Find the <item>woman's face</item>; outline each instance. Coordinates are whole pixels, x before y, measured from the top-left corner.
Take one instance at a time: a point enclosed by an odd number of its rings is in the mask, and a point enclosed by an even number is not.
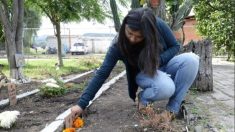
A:
[[[144,39],[142,32],[139,30],[135,31],[128,27],[128,25],[125,25],[125,34],[131,45],[134,45],[140,42]]]

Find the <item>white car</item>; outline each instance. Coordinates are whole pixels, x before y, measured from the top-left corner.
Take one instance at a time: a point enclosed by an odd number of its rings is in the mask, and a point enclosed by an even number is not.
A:
[[[88,52],[88,46],[83,43],[74,43],[71,47],[70,51],[72,55],[77,54],[87,54]]]

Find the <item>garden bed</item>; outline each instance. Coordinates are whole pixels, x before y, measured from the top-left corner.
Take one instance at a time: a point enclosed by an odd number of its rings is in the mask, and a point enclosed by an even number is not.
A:
[[[36,89],[40,87],[41,85],[42,87],[42,83],[39,81],[30,81],[32,82],[21,84],[16,84],[16,95],[18,95],[31,91]],[[2,95],[1,99],[7,99],[8,98],[8,94],[3,94]],[[7,91],[5,92],[7,93]]]
[[[85,77],[84,78],[73,81],[74,83],[78,83],[77,86],[81,88],[74,89],[70,89],[65,95],[58,97],[49,98],[41,97],[39,93],[32,96],[27,97],[19,101],[18,102],[15,106],[8,106],[0,110],[0,112],[8,110],[16,110],[20,111],[21,114],[15,125],[10,129],[8,130],[0,129],[0,131],[13,131],[17,132],[22,131],[26,132],[39,131],[41,130],[47,125],[51,122],[60,114],[72,106],[76,104],[77,100],[81,93],[83,89],[86,85],[88,81],[93,75],[94,74],[90,74]],[[118,74],[123,70],[124,70],[123,66],[118,63],[119,64],[115,67],[110,76],[106,81],[110,80],[112,78]]]
[[[200,110],[195,104],[195,99],[196,95],[194,90],[190,91],[186,99],[186,103],[185,105],[187,109],[188,113],[188,125],[187,122],[184,118],[176,119],[171,122],[164,122],[164,126],[156,125],[158,122],[152,120],[148,116],[140,114],[137,109],[137,102],[134,102],[129,98],[126,78],[125,76],[119,80],[99,98],[95,101],[93,103],[87,110],[87,115],[88,116],[84,117],[85,121],[85,126],[78,131],[81,132],[105,132],[103,131],[112,132],[150,132],[157,131],[170,132],[168,131],[175,132],[186,132],[186,124],[189,131],[194,131],[200,127],[204,131],[209,131],[214,128],[210,125],[209,120],[207,116],[205,116],[204,109]],[[167,103],[167,99],[162,101],[158,101],[154,102],[154,106],[153,107],[156,114],[163,112]],[[155,124],[155,126],[151,125]],[[197,110],[197,112],[194,111]]]
[[[118,81],[100,97],[96,100],[93,103],[86,111],[86,113],[84,117],[85,121],[85,126],[78,131],[94,131],[98,132],[109,131],[131,132],[154,131],[165,131],[158,128],[150,126],[143,124],[144,119],[149,119],[138,113],[136,103],[131,100],[128,95],[127,81],[125,76]],[[50,124],[59,115],[75,104],[83,89],[87,84],[88,80],[94,75],[93,73],[73,81],[72,82],[76,84],[77,89],[71,89],[64,95],[59,97],[47,98],[43,97],[38,94],[25,98],[21,100],[14,106],[8,106],[0,110],[0,112],[8,110],[17,110],[21,112],[21,114],[15,125],[10,129],[0,129],[0,131],[6,132],[8,131],[17,132],[22,131],[26,132],[39,131],[46,127],[45,126]],[[200,122],[208,119],[196,114],[189,114],[190,118],[189,117],[190,124],[188,127],[190,131],[194,130],[196,125]],[[168,130],[175,131],[185,131],[185,127],[186,123],[184,120],[177,120],[172,121]],[[112,78],[120,73],[124,70],[124,66],[119,64],[114,68],[114,69],[110,76],[106,81],[108,81]],[[166,100],[164,101],[159,101],[154,103],[154,107],[156,111],[160,112],[164,110],[167,102]],[[190,112],[194,111],[195,107],[192,98],[188,96],[186,100],[187,100],[187,107],[190,108]],[[208,130],[211,128],[203,128],[203,130]],[[190,96],[193,96],[190,91]]]

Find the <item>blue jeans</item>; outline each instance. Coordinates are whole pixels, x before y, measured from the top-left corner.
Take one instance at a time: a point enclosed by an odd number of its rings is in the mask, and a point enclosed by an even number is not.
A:
[[[140,96],[140,100],[142,104],[146,105],[149,103],[160,100],[169,99],[169,101],[166,107],[167,110],[173,112],[177,114],[179,112],[181,103],[184,99],[186,95],[188,90],[191,86],[195,79],[198,72],[199,64],[199,58],[196,54],[192,53],[183,53],[172,58],[167,64],[163,66],[158,69],[155,76],[153,77],[148,76],[141,72],[136,76],[136,82],[141,89],[142,87],[142,90],[139,95]]]

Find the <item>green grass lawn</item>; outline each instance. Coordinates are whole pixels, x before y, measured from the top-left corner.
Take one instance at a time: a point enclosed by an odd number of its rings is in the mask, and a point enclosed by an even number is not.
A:
[[[34,79],[42,79],[50,77],[51,75],[54,76],[61,76],[70,74],[75,73],[79,73],[87,71],[93,69],[98,68],[101,64],[103,60],[103,56],[100,56],[91,55],[87,56],[80,56],[76,58],[67,59],[63,59],[64,67],[63,67],[58,70],[56,70],[55,64],[57,63],[57,59],[26,59],[25,62],[25,66],[23,67],[23,71],[25,76]],[[6,59],[0,59],[0,64],[2,64],[4,65],[3,72],[8,78],[9,76],[9,70],[8,63]]]

